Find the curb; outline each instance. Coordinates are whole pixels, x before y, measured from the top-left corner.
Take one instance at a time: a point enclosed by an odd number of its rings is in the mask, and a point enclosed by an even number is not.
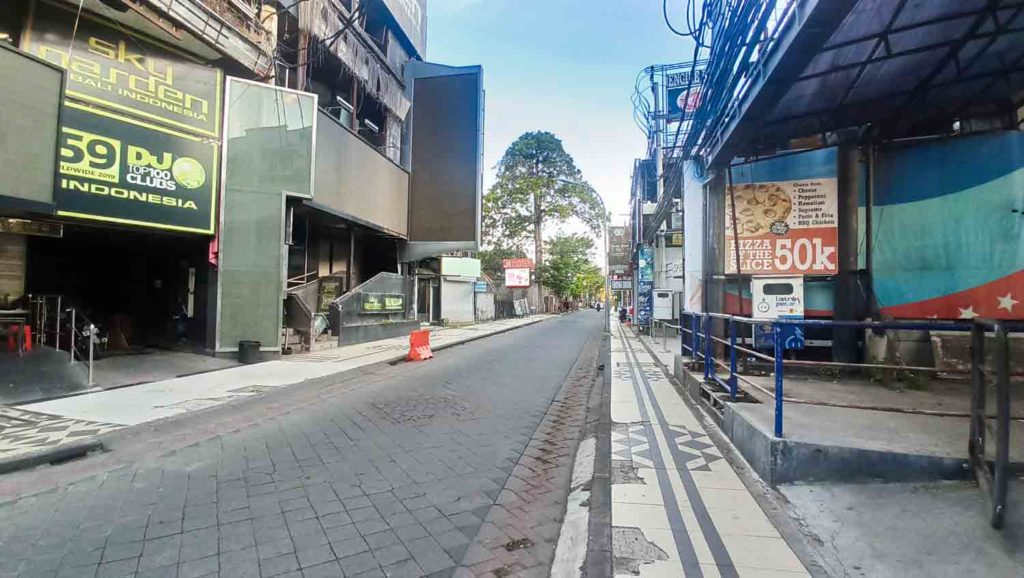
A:
[[[122,434],[126,430],[136,427],[150,425],[168,419],[175,419],[195,414],[196,412],[185,413],[122,428],[97,437],[81,440],[6,458],[0,458],[0,475],[48,464],[73,460],[87,455],[88,453],[104,449],[103,439],[108,436]],[[542,317],[522,324],[504,328],[498,331],[481,335],[476,335],[446,343],[431,350],[439,351],[537,324],[556,317]],[[281,389],[333,378],[341,374],[355,371],[381,364],[395,365],[406,361],[406,353],[381,361],[327,375],[282,386]],[[219,404],[206,409],[215,409],[225,404]]]
[[[31,468],[42,465],[68,461],[86,456],[90,452],[102,450],[104,445],[98,436],[92,439],[69,443],[16,456],[10,458],[0,459],[0,474],[4,474],[19,470]]]

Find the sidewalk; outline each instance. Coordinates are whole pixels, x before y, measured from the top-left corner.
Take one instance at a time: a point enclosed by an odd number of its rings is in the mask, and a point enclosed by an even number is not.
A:
[[[300,354],[253,365],[238,366],[212,372],[106,391],[102,391],[17,407],[0,406],[0,462],[44,451],[48,452],[66,444],[77,443],[120,429],[219,405],[239,397],[257,395],[266,391],[348,371],[369,365],[403,360],[408,350],[408,337],[404,336],[311,353]],[[549,319],[554,316],[537,315],[527,318],[494,321],[465,327],[432,330],[431,347],[435,351]]]
[[[688,408],[639,339],[613,320],[611,355],[612,545],[616,576],[722,576],[797,577],[809,574],[708,435],[697,416]],[[671,353],[661,354],[661,339],[651,345],[662,362],[671,360]]]

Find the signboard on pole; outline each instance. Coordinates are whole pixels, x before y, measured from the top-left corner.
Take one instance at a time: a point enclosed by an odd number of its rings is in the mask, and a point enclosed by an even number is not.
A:
[[[654,276],[653,251],[652,247],[643,244],[639,247],[638,270],[638,280],[636,300],[636,322],[640,325],[646,325],[650,323],[653,312],[653,280]]]
[[[505,270],[505,286],[508,288],[522,288],[530,286],[530,269],[524,268],[510,268]]]
[[[608,231],[609,240],[608,259],[609,273],[620,275],[624,274],[629,270],[630,262],[630,244],[629,229],[624,226],[609,226]]]
[[[611,290],[631,290],[633,286],[633,282],[632,278],[626,278],[624,279],[614,279],[610,280],[610,286]]]
[[[214,232],[216,189],[218,162],[218,145],[208,140],[66,101],[62,114],[60,149],[54,195],[58,215],[178,231],[210,234]]]
[[[43,2],[32,2],[27,29],[22,37],[21,48],[31,54],[68,70],[65,91],[67,96],[179,129],[214,137],[219,136],[221,128],[221,94],[223,82],[221,70],[204,65],[185,53],[88,13],[78,13]]]
[[[666,112],[670,118],[679,118],[692,115],[699,106],[702,87],[705,79],[705,69],[703,65],[695,66],[684,64],[683,69],[665,74],[665,93]]]
[[[526,269],[531,270],[535,267],[531,258],[507,258],[502,260],[502,265],[503,269]]]
[[[725,231],[725,272],[759,275],[832,275],[838,272],[837,178],[819,178],[787,181],[754,183],[735,185],[726,190]]]

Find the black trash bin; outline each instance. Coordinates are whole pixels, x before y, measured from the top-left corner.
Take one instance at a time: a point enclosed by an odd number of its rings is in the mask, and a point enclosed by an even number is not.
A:
[[[261,342],[245,340],[239,342],[239,354],[238,358],[241,363],[246,364],[252,364],[260,362],[260,352]]]

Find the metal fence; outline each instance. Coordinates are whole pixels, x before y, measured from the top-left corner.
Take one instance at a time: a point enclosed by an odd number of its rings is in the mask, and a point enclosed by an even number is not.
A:
[[[784,434],[785,403],[797,403],[872,410],[892,410],[884,407],[811,401],[785,395],[786,367],[821,367],[937,373],[947,371],[936,367],[785,359],[786,340],[792,336],[791,328],[859,329],[880,332],[896,330],[960,332],[971,335],[971,403],[969,415],[921,410],[913,412],[930,415],[970,417],[969,459],[976,477],[990,499],[992,509],[991,522],[995,528],[1001,527],[1006,505],[1007,481],[1009,473],[1010,407],[1010,333],[1024,333],[1024,323],[976,319],[966,322],[920,321],[855,321],[804,319],[757,320],[751,318],[717,313],[682,313],[680,319],[681,352],[702,365],[704,382],[719,385],[734,402],[741,394],[741,383],[769,396],[774,401],[774,436],[781,438]],[[742,356],[771,363],[774,386],[770,390],[741,374],[737,369]],[[995,450],[991,471],[985,453],[987,425],[986,389],[991,382],[995,390]],[[754,325],[770,326],[771,347],[762,352],[753,345]],[[987,367],[985,337],[993,335],[994,352],[992,370]],[[715,349],[720,344],[724,359],[716,358]]]

